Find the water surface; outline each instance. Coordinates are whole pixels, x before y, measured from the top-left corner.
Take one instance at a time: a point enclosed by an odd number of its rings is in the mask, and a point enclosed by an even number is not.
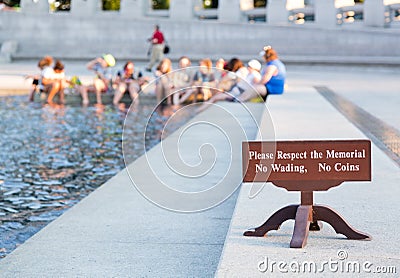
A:
[[[125,167],[121,146],[125,118],[127,114],[108,106],[102,112],[93,107],[68,106],[55,108],[27,102],[26,96],[0,97],[0,255],[1,259],[31,236],[113,176]],[[153,113],[155,103],[150,102],[137,104],[128,115],[135,118],[134,124],[125,135],[133,137],[129,160],[133,160],[158,143],[163,138],[187,121],[190,115],[174,119],[174,124],[168,126],[164,134],[160,133],[166,122],[174,112],[170,109],[158,109]]]

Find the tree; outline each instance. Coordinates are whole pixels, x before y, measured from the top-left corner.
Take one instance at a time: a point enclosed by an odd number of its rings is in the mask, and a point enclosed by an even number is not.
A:
[[[19,7],[20,5],[20,0],[3,0],[4,4],[5,4],[11,7]]]
[[[153,0],[152,3],[152,8],[156,10],[167,9],[169,9],[170,3],[170,1],[168,0]]]
[[[254,7],[257,8],[262,8],[266,7],[267,1],[268,0],[254,0]]]
[[[102,0],[103,10],[120,10],[120,0]]]
[[[218,8],[218,0],[203,0],[203,8],[206,9],[214,9]]]

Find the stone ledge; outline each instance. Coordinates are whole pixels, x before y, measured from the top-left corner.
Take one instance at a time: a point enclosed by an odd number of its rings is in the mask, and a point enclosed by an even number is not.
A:
[[[17,41],[11,40],[7,40],[9,41],[6,41],[1,44],[0,53],[0,63],[9,63],[11,62],[13,57],[17,52],[18,48],[18,44]]]

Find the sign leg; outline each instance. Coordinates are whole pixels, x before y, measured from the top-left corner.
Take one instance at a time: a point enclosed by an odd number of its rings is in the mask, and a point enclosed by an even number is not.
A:
[[[306,245],[310,224],[310,223],[312,219],[312,206],[310,205],[302,205],[298,207],[295,220],[295,225],[293,235],[290,243],[290,247],[293,248],[302,248]]]
[[[371,236],[365,233],[358,231],[345,221],[345,219],[330,207],[321,205],[313,205],[314,213],[314,220],[320,220],[328,223],[335,229],[336,233],[345,235],[348,239],[363,240],[372,240]]]
[[[282,223],[288,220],[295,219],[296,217],[296,213],[299,206],[300,205],[289,205],[279,210],[272,215],[265,223],[258,227],[252,230],[249,230],[244,233],[244,236],[250,236],[263,237],[268,231],[273,230],[278,230]]]

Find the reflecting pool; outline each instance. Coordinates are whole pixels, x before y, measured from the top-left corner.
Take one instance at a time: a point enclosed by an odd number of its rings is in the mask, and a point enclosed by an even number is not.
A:
[[[124,161],[121,148],[122,137],[126,113],[112,107],[107,107],[100,111],[93,107],[68,106],[55,108],[33,103],[27,103],[26,96],[0,97],[0,100],[0,227],[0,258],[6,255],[31,236],[124,168]],[[161,131],[173,112],[167,109],[158,109],[153,113],[156,100],[135,105],[134,110],[128,114],[136,119],[134,126],[129,126],[129,135],[135,138],[131,147],[134,158],[142,155],[145,148],[150,148],[157,144],[161,138],[171,133],[189,119],[191,114],[174,120],[174,124],[168,126],[161,135]]]

